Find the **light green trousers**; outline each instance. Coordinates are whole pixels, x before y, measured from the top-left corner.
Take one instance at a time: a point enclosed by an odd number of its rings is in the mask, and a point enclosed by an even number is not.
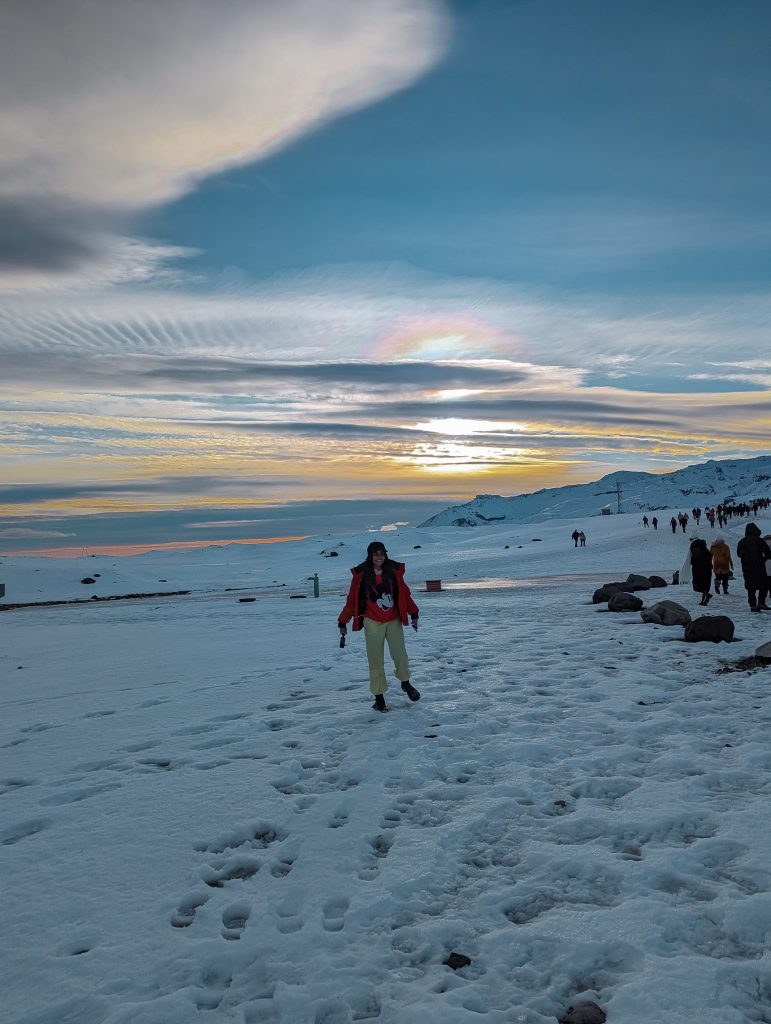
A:
[[[388,688],[384,666],[384,648],[387,640],[390,655],[394,663],[394,674],[402,682],[410,680],[409,662],[405,644],[403,627],[399,618],[386,623],[379,623],[364,616],[363,621],[369,670],[371,692],[376,695],[385,693]]]

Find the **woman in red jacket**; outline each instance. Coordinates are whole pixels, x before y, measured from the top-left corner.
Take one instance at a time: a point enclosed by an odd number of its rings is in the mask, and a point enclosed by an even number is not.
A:
[[[417,630],[419,610],[404,579],[405,566],[388,558],[383,542],[374,541],[367,547],[367,559],[351,570],[352,578],[345,606],[337,619],[341,637],[347,634],[347,623],[353,618],[353,631],[364,630],[370,678],[370,688],[375,698],[373,709],[383,712],[388,711],[384,695],[388,688],[384,665],[384,651],[386,641],[394,664],[394,671],[409,699],[417,702],[421,695],[410,683],[409,663],[404,640],[403,626],[407,624],[409,615],[413,629]]]

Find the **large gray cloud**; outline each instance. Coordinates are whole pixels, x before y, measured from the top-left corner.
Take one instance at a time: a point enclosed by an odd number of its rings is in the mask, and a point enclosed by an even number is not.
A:
[[[165,476],[148,479],[127,480],[110,483],[36,484],[0,485],[0,503],[23,505],[80,498],[120,497],[125,499],[171,495],[189,496],[196,495],[256,495],[263,489],[282,488],[294,482],[291,477],[274,480],[263,477],[246,480],[238,477],[189,475],[185,476]]]
[[[370,391],[386,388],[446,389],[476,387],[505,387],[525,382],[532,377],[526,369],[502,362],[489,365],[454,362],[431,362],[420,360],[393,362],[366,361],[306,362],[277,362],[243,359],[138,357],[103,356],[96,360],[87,353],[49,352],[43,359],[38,353],[5,351],[4,386],[73,387],[82,390],[110,390],[208,395],[231,394],[290,383],[344,389],[354,386]]]
[[[79,266],[97,258],[100,253],[99,234],[108,219],[106,212],[102,218],[96,217],[93,210],[86,206],[20,196],[16,199],[0,198],[0,272],[6,269],[36,268],[43,271],[62,271]]]
[[[5,234],[3,267],[52,271],[77,268],[86,256],[99,255],[99,236],[114,229],[116,211],[134,211],[178,197],[206,175],[268,155],[325,121],[366,105],[409,84],[438,60],[445,47],[448,21],[439,0],[223,0],[99,0],[4,0],[0,14],[0,237]],[[32,244],[46,235],[48,245]],[[19,230],[27,224],[30,240]],[[41,217],[49,229],[41,232]]]

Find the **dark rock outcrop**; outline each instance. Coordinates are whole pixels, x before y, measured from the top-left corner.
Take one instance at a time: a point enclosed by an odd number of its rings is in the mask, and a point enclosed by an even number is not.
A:
[[[626,592],[620,592],[611,596],[608,602],[608,610],[614,612],[639,611],[643,606],[643,601],[634,595]]]
[[[651,588],[651,583],[648,577],[637,574],[630,574],[627,576],[626,584],[632,587],[636,590],[647,590]]]
[[[565,1014],[558,1019],[560,1024],[605,1024],[607,1018],[605,1012],[595,1003],[591,1001],[587,1001],[569,1007]]]
[[[734,623],[729,617],[721,615],[715,616],[702,616],[690,622],[685,628],[684,639],[688,642],[732,642],[734,635]]]
[[[641,617],[644,622],[669,626],[685,626],[691,622],[691,615],[685,607],[673,601],[662,601],[640,611]]]

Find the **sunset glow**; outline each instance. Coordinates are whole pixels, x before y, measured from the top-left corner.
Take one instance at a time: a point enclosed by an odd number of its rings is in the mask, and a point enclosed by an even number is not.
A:
[[[506,494],[593,480],[614,469],[664,472],[692,463],[768,452],[771,423],[768,189],[771,10],[767,5],[625,5],[593,0],[577,16],[575,3],[466,5],[445,0],[227,1],[226,7],[166,0],[144,7],[108,0],[37,7],[15,1],[0,40],[0,301],[0,547],[15,549],[102,540],[175,542],[194,516],[218,542],[250,528],[242,521],[255,509],[267,538],[309,532],[293,515],[306,502],[373,502],[361,524],[378,528],[382,502],[464,501],[480,489]]]

